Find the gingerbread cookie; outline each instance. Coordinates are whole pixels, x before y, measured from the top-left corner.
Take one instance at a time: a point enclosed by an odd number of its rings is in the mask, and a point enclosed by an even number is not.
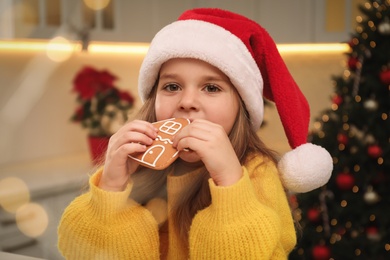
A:
[[[174,135],[178,133],[182,128],[190,123],[189,119],[179,118],[172,118],[167,120],[159,121],[152,124],[159,130],[157,138],[153,142],[144,153],[137,153],[129,155],[130,158],[136,161],[140,164],[147,167],[152,169],[161,170],[166,168],[178,158],[178,151],[172,147],[173,142],[172,141]]]

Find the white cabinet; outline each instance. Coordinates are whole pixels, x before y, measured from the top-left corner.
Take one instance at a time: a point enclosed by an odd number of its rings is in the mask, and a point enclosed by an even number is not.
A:
[[[316,19],[313,12],[316,8],[316,1],[308,0],[298,0],[294,1],[286,0],[275,1],[271,0],[198,0],[189,0],[185,1],[167,0],[162,1],[154,0],[141,1],[137,0],[135,1],[117,1],[117,5],[121,6],[118,10],[119,23],[117,29],[120,35],[114,36],[113,40],[149,42],[158,31],[164,26],[176,20],[180,15],[184,11],[191,8],[206,7],[226,9],[246,16],[262,25],[271,35],[277,43],[292,43],[315,42],[314,33],[314,19]],[[92,32],[92,36],[99,33]]]
[[[341,42],[349,38],[351,26],[347,26],[336,32],[327,30],[326,26],[327,22],[341,23],[350,22],[356,14],[357,5],[361,0],[297,0],[293,1],[287,0],[276,1],[272,0],[191,0],[180,1],[174,0],[103,0],[94,2],[109,2],[109,6],[104,9],[95,11],[85,6],[84,1],[77,0],[1,0],[0,5],[0,38],[51,38],[56,35],[62,35],[73,40],[81,39],[97,41],[144,42],[149,42],[158,30],[167,24],[176,20],[179,15],[185,10],[198,7],[215,7],[230,10],[244,15],[256,21],[268,30],[277,43],[330,42]],[[336,11],[340,15],[335,17]]]

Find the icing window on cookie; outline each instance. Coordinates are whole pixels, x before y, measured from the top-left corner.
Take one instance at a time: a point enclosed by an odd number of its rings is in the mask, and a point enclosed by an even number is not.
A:
[[[161,126],[159,130],[164,133],[168,134],[169,135],[173,135],[175,134],[181,129],[182,125],[182,124],[172,121],[167,121]]]

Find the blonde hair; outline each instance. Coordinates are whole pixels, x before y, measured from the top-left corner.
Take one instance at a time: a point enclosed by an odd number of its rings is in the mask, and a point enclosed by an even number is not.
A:
[[[201,174],[196,174],[197,178],[192,185],[185,190],[179,197],[178,201],[172,210],[172,221],[178,225],[178,235],[185,245],[188,245],[188,234],[192,220],[195,215],[199,210],[203,209],[211,204],[211,197],[208,183],[209,175],[205,166],[200,167]],[[244,164],[250,159],[251,155],[260,154],[276,163],[277,159],[276,153],[267,148],[258,136],[251,125],[249,115],[242,100],[240,98],[240,107],[235,122],[229,135],[229,138],[239,160],[241,164]],[[166,178],[171,169],[171,167],[157,174],[150,174],[151,170],[143,168],[134,174],[133,174],[135,199],[141,203],[145,203],[150,199],[156,196],[166,196]],[[155,105],[157,82],[148,98],[139,112],[136,118],[151,122],[156,121]],[[148,194],[144,194],[146,190]]]

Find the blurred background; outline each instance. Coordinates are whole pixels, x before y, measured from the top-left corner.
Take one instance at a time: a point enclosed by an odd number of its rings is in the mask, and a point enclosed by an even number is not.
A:
[[[289,69],[311,105],[313,119],[323,109],[330,106],[333,88],[332,75],[342,73],[346,66],[343,54],[347,52],[350,33],[355,28],[359,14],[358,5],[365,2],[360,0],[278,0],[187,0],[181,1],[169,0],[1,0],[0,5],[0,251],[46,259],[61,259],[56,246],[56,230],[60,216],[68,203],[81,192],[94,165],[89,144],[89,136],[94,134],[91,118],[77,118],[80,105],[79,94],[75,89],[75,78],[87,67],[93,75],[101,73],[111,76],[110,87],[114,86],[117,92],[126,92],[128,97],[121,101],[122,107],[111,106],[104,111],[93,110],[106,120],[105,127],[106,137],[123,121],[117,117],[119,111],[133,114],[141,105],[137,95],[137,83],[138,71],[149,44],[155,33],[168,23],[175,21],[184,10],[197,7],[217,7],[240,13],[256,21],[266,28],[275,41]],[[266,106],[265,125],[259,133],[265,142],[280,153],[288,151],[289,147],[276,110],[272,105]],[[82,102],[81,107],[89,110],[97,100],[87,104]],[[83,82],[91,82],[86,78]]]

